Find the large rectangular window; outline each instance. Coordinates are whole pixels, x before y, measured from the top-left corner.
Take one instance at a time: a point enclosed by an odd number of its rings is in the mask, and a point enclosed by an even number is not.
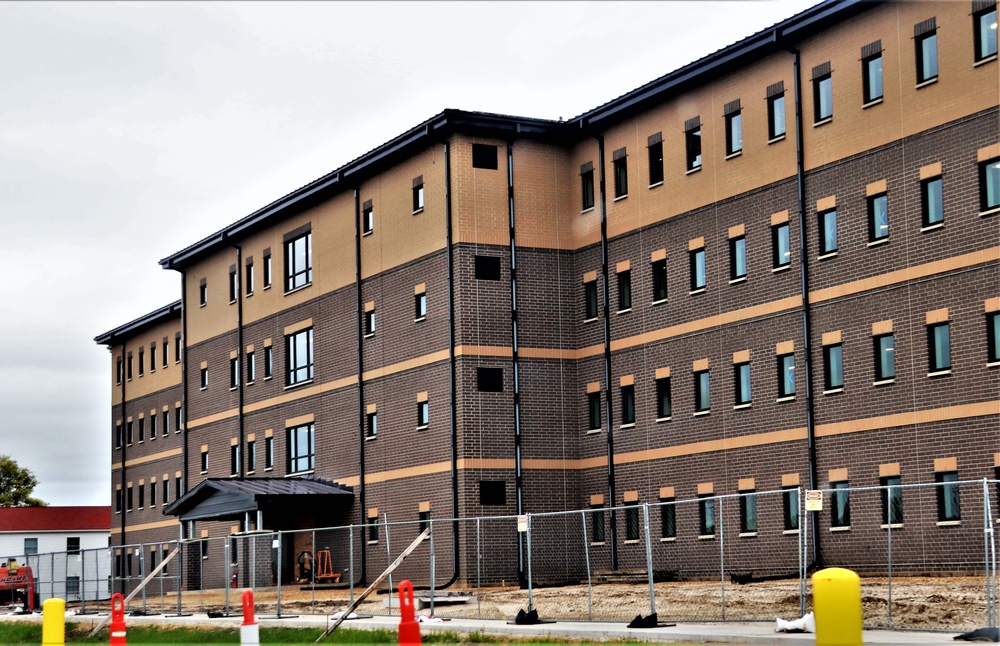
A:
[[[950,337],[950,324],[947,320],[927,326],[928,346],[929,372],[932,373],[946,371],[951,369]]]
[[[635,423],[635,392],[634,385],[626,385],[620,387],[622,407],[621,416],[621,425],[630,425]]]
[[[587,394],[588,406],[588,430],[598,430],[602,428],[601,392],[593,392]]]
[[[24,538],[24,553],[26,556],[38,554],[38,538],[33,537],[31,538]]]
[[[747,249],[745,236],[739,236],[729,239],[730,263],[730,280],[738,280],[747,276]]]
[[[982,212],[990,211],[1000,207],[1000,158],[996,158],[979,164],[980,208]]]
[[[696,412],[704,412],[710,410],[711,406],[710,397],[710,374],[708,370],[694,372],[694,390],[695,408]]]
[[[592,320],[598,318],[598,304],[597,283],[595,279],[584,283],[585,309],[585,320]]]
[[[588,162],[581,166],[580,174],[581,182],[581,211],[586,211],[594,208],[595,203],[593,162]]]
[[[874,370],[876,382],[895,379],[895,360],[894,335],[890,333],[873,336],[874,358]]]
[[[702,248],[689,251],[690,275],[690,290],[693,292],[700,290],[705,289],[707,283],[705,249]]]
[[[702,167],[702,151],[701,128],[700,118],[696,117],[687,121],[685,127],[686,170],[691,172]]]
[[[819,245],[820,255],[825,255],[835,253],[838,249],[837,214],[837,210],[829,210],[818,213],[819,227]]]
[[[648,148],[649,182],[650,187],[663,183],[664,177],[662,133],[658,133],[649,137]]]
[[[699,535],[704,536],[715,535],[716,531],[715,508],[715,498],[711,495],[703,495],[699,497]]]
[[[813,87],[814,117],[814,123],[821,123],[832,118],[833,113],[832,86],[832,80],[830,63],[826,63],[813,69],[813,77],[812,81]]]
[[[756,533],[758,529],[757,502],[756,492],[748,491],[740,493],[740,533],[744,534],[749,533]]]
[[[666,259],[652,261],[652,298],[653,304],[667,299],[667,272]]]
[[[874,242],[888,238],[889,233],[888,213],[887,204],[887,194],[883,194],[871,196],[867,198],[868,213],[868,222],[869,242]]]
[[[866,105],[883,98],[883,71],[881,42],[877,41],[862,48],[863,95],[863,100]]]
[[[850,516],[850,499],[849,482],[835,482],[830,485],[832,490],[830,503],[831,511],[831,527],[850,527],[851,523]]]
[[[997,9],[994,3],[983,3],[985,7],[973,13],[973,21],[975,48],[975,59],[977,63],[997,55],[998,51],[997,26]]]
[[[887,476],[880,479],[881,492],[882,514],[882,525],[899,525],[903,523],[903,506],[901,482],[900,476]]]
[[[842,344],[838,343],[823,346],[824,362],[824,389],[828,391],[843,388],[844,383]]]
[[[670,377],[664,377],[656,380],[656,413],[658,421],[671,418],[672,414],[672,401]]]
[[[752,403],[751,376],[751,367],[749,362],[734,364],[734,401],[736,406],[746,405]]]
[[[288,456],[287,467],[288,473],[295,473],[313,470],[315,466],[315,452],[314,423],[309,423],[287,429],[287,436]]]
[[[618,312],[632,310],[631,272],[627,270],[623,271],[617,273],[618,293]]]
[[[936,18],[931,18],[915,25],[914,34],[917,84],[925,83],[938,78],[938,63],[936,29]]]
[[[311,231],[285,241],[285,267],[286,291],[290,291],[312,283],[312,253],[311,244],[312,238]]]
[[[500,281],[502,276],[501,267],[501,258],[498,256],[490,256],[476,255],[474,260],[475,264],[475,277],[477,280]]]
[[[957,472],[940,472],[935,474],[935,481],[938,485],[937,490],[938,522],[953,522],[961,520],[960,501],[960,493]]]
[[[732,156],[742,152],[743,142],[742,117],[740,99],[727,103],[724,110],[725,114],[726,146],[726,156]]]
[[[778,384],[778,397],[781,398],[794,396],[796,393],[795,368],[795,355],[790,353],[777,356]]]
[[[772,258],[773,268],[777,269],[790,266],[791,261],[790,232],[788,223],[781,223],[771,227],[772,239]]]
[[[313,329],[309,328],[290,335],[286,337],[286,353],[287,359],[286,368],[287,386],[305,382],[313,379],[314,356],[313,351]]]
[[[988,363],[1000,362],[1000,312],[991,312],[986,315],[987,333],[987,359]]]
[[[614,194],[616,199],[627,196],[628,192],[627,157],[625,148],[617,149],[613,154],[613,166]]]

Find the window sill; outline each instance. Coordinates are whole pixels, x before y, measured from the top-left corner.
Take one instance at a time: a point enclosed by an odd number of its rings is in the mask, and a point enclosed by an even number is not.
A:
[[[752,407],[752,403],[748,402],[749,403],[738,404],[733,406],[733,410],[739,410],[748,409]]]
[[[927,373],[927,377],[931,378],[944,376],[951,375],[953,370],[948,369],[946,370],[936,371]]]
[[[414,319],[414,322],[417,323],[421,322],[426,320],[426,316],[422,316]]]
[[[978,212],[980,217],[985,217],[1000,213],[1000,207],[995,207],[985,211]]]
[[[250,386],[254,385],[256,383],[255,380],[251,380],[253,381],[247,381],[245,385],[249,387]]]
[[[634,422],[631,423],[621,424],[618,429],[625,429],[632,428],[636,427]]]
[[[928,86],[932,85],[938,82],[938,77],[936,76],[916,84],[914,89],[921,89]]]
[[[790,263],[782,266],[773,268],[771,273],[776,273],[789,270],[791,267]]]
[[[417,431],[422,431],[427,429],[428,427],[428,425],[420,425],[422,426],[418,426],[414,429]]]
[[[822,126],[832,122],[832,116],[823,119],[819,121],[814,122],[813,124],[813,128]]]
[[[667,298],[656,300],[651,303],[651,306],[655,306],[663,304],[667,302]]]
[[[993,362],[988,362],[986,365],[987,368],[995,368],[1000,367],[1000,361],[995,361]]]
[[[366,435],[365,440],[366,442],[375,440],[379,436],[375,435]]]
[[[632,307],[624,309],[618,310],[616,312],[617,316],[618,315],[624,314],[632,312]]]
[[[373,332],[369,333],[365,333],[363,336],[363,338],[367,339],[372,337],[375,336],[375,333]]]
[[[640,540],[636,539],[628,539],[623,542],[627,545],[632,544],[638,544]]]
[[[262,288],[262,290],[268,290],[272,287],[271,286],[269,283]]]
[[[590,545],[593,546],[604,546],[606,543],[603,541],[599,541],[597,542],[591,542]]]
[[[689,291],[689,295],[694,295],[703,293],[706,291],[706,287],[702,287],[697,289]]]
[[[583,323],[589,323],[597,321],[598,319],[599,318],[596,317],[592,318],[584,319]]]
[[[973,67],[974,68],[984,65],[997,60],[998,57],[996,53],[990,56],[978,61],[974,62]]]
[[[867,109],[883,103],[885,97],[880,97],[878,98],[863,104],[862,107],[863,109]]]
[[[844,387],[840,387],[832,389],[822,391],[824,395],[829,395],[841,393],[844,391]]]
[[[203,308],[206,307],[207,303],[208,302],[201,302],[199,306],[199,307]]]
[[[312,286],[312,281],[290,290],[285,291],[284,295],[287,296],[297,292],[308,288]]]
[[[288,390],[311,384],[313,383],[313,379],[309,379],[307,380],[288,385],[284,387],[284,390]]]
[[[613,200],[613,202],[618,202],[618,201],[626,199],[628,196],[627,192],[626,194],[618,196],[616,196]]]
[[[374,229],[363,232],[362,237],[366,237],[367,236],[372,235],[373,231],[373,230]]]
[[[247,292],[245,295],[246,298],[253,296],[254,292],[250,291],[252,292]]]
[[[377,539],[376,541],[367,541],[366,545],[377,545],[378,543]]]
[[[286,478],[299,476],[306,475],[314,474],[315,470],[313,468],[308,470],[300,471],[286,474],[284,477]]]
[[[593,212],[596,208],[592,206],[585,209],[582,209],[580,213],[582,215]]]
[[[851,530],[851,526],[837,526],[835,527],[830,527],[829,530],[831,532],[847,532]]]
[[[588,435],[592,435],[601,433],[603,429],[591,429],[586,431],[587,436]]]
[[[730,160],[738,157],[742,155],[742,149],[738,151],[737,151],[727,154],[724,158],[724,160]]]
[[[676,541],[676,537],[664,537],[660,539],[661,544],[663,542],[674,542]]]
[[[776,399],[776,403],[784,403],[788,402],[795,401],[796,397],[795,395],[788,395],[790,396],[786,396],[780,397]]]
[[[205,470],[203,470],[198,473],[202,474],[206,474],[209,473]]]
[[[786,134],[782,134],[770,139],[767,141],[768,145],[769,145],[782,141],[786,139]]]
[[[231,386],[229,389],[230,392],[234,392],[234,391],[238,390],[238,385],[234,386]]]
[[[235,299],[231,299],[229,302],[230,305],[232,305],[236,304],[237,300]]]
[[[668,417],[663,417],[655,419],[656,423],[660,423],[667,422],[672,420],[672,416],[666,416]]]
[[[263,470],[266,472],[271,472],[273,469],[273,467],[267,467]]]
[[[649,184],[648,189],[653,189],[661,186],[665,183],[661,180],[655,183]]]
[[[935,524],[939,527],[943,527],[960,526],[962,521],[960,520],[951,520],[947,521],[939,521]]]
[[[745,282],[747,281],[747,276],[745,275],[732,279],[730,279],[729,282],[730,285]]]
[[[248,470],[247,473],[248,476],[253,475],[256,473],[256,470]]]
[[[205,391],[207,390],[207,386],[201,386],[200,389],[200,391]]]
[[[421,213],[424,211],[424,207],[422,207],[412,211],[412,215],[416,215]]]
[[[925,232],[932,231],[938,229],[943,228],[944,224],[943,222],[939,222],[921,227],[920,232]]]
[[[712,413],[710,409],[706,410],[693,412],[693,416],[697,417],[710,415],[708,414]]]
[[[821,261],[824,260],[835,257],[838,255],[838,251],[831,251],[833,252],[826,253],[818,256],[817,259]]]
[[[905,525],[902,523],[894,523],[890,524],[880,524],[880,528],[885,530],[894,529],[892,530],[898,529],[902,529]]]
[[[757,537],[758,533],[755,531],[753,532],[742,532],[737,535],[741,538]]]
[[[879,239],[868,242],[866,246],[870,248],[870,247],[874,247],[885,244],[889,242],[889,237],[884,237]]]
[[[699,535],[698,538],[700,540],[715,540],[717,535],[713,534],[708,534],[706,535]]]
[[[690,175],[694,173],[698,172],[702,170],[702,166],[700,164],[699,166],[689,169],[686,171],[686,175]]]
[[[797,535],[801,532],[800,531],[799,529],[788,529],[790,530],[786,530],[782,531],[783,535]]]
[[[895,378],[889,378],[891,379],[886,379],[875,381],[871,384],[874,386],[881,386],[893,384],[895,383]]]

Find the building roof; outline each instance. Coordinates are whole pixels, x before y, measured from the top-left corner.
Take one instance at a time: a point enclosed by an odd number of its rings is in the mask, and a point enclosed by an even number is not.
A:
[[[162,322],[173,319],[179,319],[181,315],[181,300],[169,304],[93,338],[96,343],[110,346],[118,344],[121,340],[130,338]]]
[[[72,531],[110,531],[111,515],[111,506],[47,506],[45,507],[26,507],[0,508],[0,533],[19,533],[37,531],[67,532]]]
[[[164,509],[163,514],[177,516],[183,521],[196,520],[237,518],[244,513],[258,510],[262,506],[279,505],[286,506],[300,504],[329,506],[339,500],[348,503],[354,500],[352,488],[330,481],[310,476],[297,478],[207,478]]]

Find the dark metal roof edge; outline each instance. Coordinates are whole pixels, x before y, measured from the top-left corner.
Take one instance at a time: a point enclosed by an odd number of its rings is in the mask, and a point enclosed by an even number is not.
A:
[[[180,317],[182,301],[178,300],[95,337],[94,341],[99,344],[110,345],[115,339],[125,336],[131,336],[146,328],[168,319]]]
[[[204,489],[210,487],[217,490],[222,490],[217,485],[216,487],[212,478],[206,478],[193,488],[162,509],[162,515],[174,515],[175,510],[183,503],[185,505]]]

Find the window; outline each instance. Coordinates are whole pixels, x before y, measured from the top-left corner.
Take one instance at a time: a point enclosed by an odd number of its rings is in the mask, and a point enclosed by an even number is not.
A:
[[[209,545],[209,541],[206,539],[204,539],[200,541],[199,540],[201,557],[204,559],[208,558]]]
[[[796,393],[795,368],[795,358],[794,354],[784,354],[777,357],[778,382],[778,398],[793,397]]]
[[[704,248],[689,251],[690,271],[690,283],[692,292],[705,289],[706,285],[706,261]]]
[[[916,63],[917,85],[934,80],[938,77],[937,45],[936,32],[936,19],[932,18],[915,25],[914,34],[914,39],[916,51]]]
[[[290,335],[286,337],[287,375],[287,386],[306,382],[313,379],[313,329],[309,328]]]
[[[769,95],[767,100],[768,118],[769,140],[774,140],[786,134],[786,123],[785,102],[783,82],[781,82],[780,93]]]
[[[166,337],[164,337],[163,341],[162,358],[162,368],[168,368],[169,346],[169,339]]]
[[[427,312],[427,302],[426,293],[415,294],[415,320],[422,320],[426,318]]]
[[[265,252],[263,260],[263,285],[265,289],[270,288],[272,281],[272,259],[270,253]]]
[[[264,375],[265,379],[271,378],[273,374],[273,349],[270,345],[265,347],[264,362]]]
[[[628,192],[627,159],[626,148],[617,149],[613,154],[613,168],[615,199],[627,196]]]
[[[230,359],[230,388],[235,388],[239,386],[240,380],[240,372],[239,357],[234,357]]]
[[[252,383],[255,381],[256,377],[255,352],[251,351],[246,354],[247,370],[246,378],[248,383]]]
[[[820,240],[819,239],[820,256],[834,253],[838,250],[837,229],[837,213],[835,209],[818,213]]]
[[[144,374],[145,367],[144,358],[144,349],[140,348],[138,352],[138,373],[141,378]]]
[[[771,227],[772,239],[772,255],[773,267],[776,269],[790,266],[791,261],[790,256],[790,237],[789,224],[783,223]]]
[[[208,368],[203,366],[200,370],[200,388],[205,390],[208,386]]]
[[[742,151],[742,118],[740,100],[737,100],[725,105],[726,152],[726,157],[736,155]]]
[[[863,95],[863,103],[868,104],[883,98],[883,71],[881,42],[877,41],[862,48]]]
[[[150,440],[156,439],[157,433],[157,429],[156,420],[157,418],[155,413],[151,413],[150,418]]]
[[[121,489],[116,489],[115,505],[115,509],[116,513],[120,513],[122,511],[123,497],[123,493]]]
[[[139,432],[138,435],[138,439],[139,443],[143,443],[145,439],[145,417],[140,417],[138,421],[139,422],[138,427]]]
[[[894,350],[894,335],[891,333],[873,336],[875,368],[875,381],[878,382],[895,378]]]
[[[830,506],[831,510],[831,527],[850,527],[850,513],[849,482],[841,482],[831,483],[831,489],[832,489]]]
[[[595,279],[584,283],[585,299],[585,320],[595,320],[598,316],[598,306],[597,283]]]
[[[116,448],[121,448],[123,441],[123,429],[121,423],[117,423],[115,429],[116,444]]]
[[[378,520],[378,515],[368,516],[368,543],[377,543],[379,539]]]
[[[121,357],[118,357],[116,361],[116,372],[115,370],[116,378],[116,384],[120,385],[123,379],[124,363]]]
[[[412,195],[412,200],[413,212],[416,213],[424,209],[424,185],[422,175],[413,180]]]
[[[934,475],[937,485],[938,522],[950,522],[959,521],[961,517],[960,506],[960,492],[957,472],[939,472]]]
[[[704,412],[710,410],[710,374],[708,370],[694,372],[695,406],[696,412]]]
[[[127,444],[132,446],[134,439],[134,426],[132,421],[128,420],[126,425],[127,431]]]
[[[880,478],[880,484],[883,488],[881,492],[882,516],[882,525],[899,525],[903,523],[903,504],[902,497],[901,480],[900,476],[889,476]]]
[[[157,489],[155,481],[150,483],[149,498],[149,507],[155,507],[156,505]]]
[[[130,486],[126,488],[126,510],[129,512],[133,511],[133,505],[134,499],[133,495],[134,493],[133,487]]]
[[[626,541],[638,541],[640,525],[639,520],[639,508],[637,504],[633,503],[626,506],[625,511]]]
[[[662,134],[658,133],[650,137],[647,151],[648,153],[649,175],[649,185],[654,186],[662,183],[664,179],[663,156]]]
[[[230,448],[231,471],[231,475],[235,476],[240,474],[240,448],[238,444],[232,444]]]
[[[80,577],[76,575],[68,575],[66,579],[66,593],[67,597],[78,597],[80,594]]]
[[[200,469],[202,473],[206,473],[209,468],[209,453],[207,448],[203,448],[200,454]]]
[[[374,226],[373,206],[371,200],[367,200],[364,204],[362,211],[362,228],[363,236],[372,233]]]
[[[257,456],[256,453],[256,440],[251,440],[247,442],[247,457],[248,463],[247,465],[248,473],[252,473],[256,471]]]
[[[179,433],[183,428],[183,407],[175,407],[175,418],[176,416],[175,425],[175,433]]]
[[[431,515],[430,511],[419,511],[418,514],[418,522],[419,520],[418,531],[421,533],[430,527],[430,521]]]
[[[179,476],[174,479],[175,487],[175,491],[174,496],[175,500],[181,498],[183,494],[183,479]]]
[[[980,202],[980,209],[983,213],[1000,207],[1000,158],[998,158],[980,163],[979,168]]]
[[[824,387],[827,391],[843,388],[844,384],[843,364],[842,345],[839,343],[824,346],[824,376],[825,380]]]
[[[477,255],[475,258],[475,276],[477,280],[484,280],[497,281],[501,280],[501,259],[497,256],[483,256]]]
[[[312,277],[311,230],[285,242],[285,263],[286,291],[290,291],[312,283]]]
[[[314,423],[308,423],[287,429],[288,460],[287,465],[288,474],[314,470],[315,451],[314,434]]]
[[[498,146],[480,144],[472,144],[472,164],[474,168],[493,170],[498,170]]]
[[[663,259],[652,262],[652,274],[653,302],[659,302],[667,299],[667,271],[666,260]]]
[[[149,366],[150,372],[156,372],[156,346],[155,342],[150,345],[150,359]]]
[[[480,392],[503,392],[504,388],[503,379],[503,368],[477,367],[477,390]]]
[[[417,428],[426,428],[429,424],[429,403],[426,401],[417,402]]]
[[[504,481],[492,481],[484,480],[479,482],[479,498],[481,506],[501,506],[506,505],[506,487]]]
[[[169,423],[169,419],[170,419],[168,411],[164,410],[161,414],[161,418],[162,430],[164,437],[170,432]]]
[[[951,370],[950,339],[950,323],[947,321],[937,323],[927,326],[928,338],[928,348],[929,372],[932,373]]]
[[[832,81],[830,63],[826,63],[813,69],[813,91],[814,113],[814,123],[818,124],[826,121],[832,118]]]
[[[734,364],[734,383],[735,405],[740,406],[752,403],[751,378],[751,370],[749,362]]]
[[[580,174],[581,182],[581,210],[586,211],[592,209],[595,203],[594,186],[594,174],[592,162],[587,162],[581,166]]]
[[[138,489],[138,509],[144,509],[145,493],[145,484],[139,484]]]
[[[670,377],[664,377],[656,380],[656,415],[658,420],[670,419],[672,415],[672,405]]]
[[[704,536],[715,535],[716,524],[715,521],[715,498],[710,494],[699,496],[699,535]]]
[[[741,492],[739,500],[740,504],[740,533],[756,533],[758,529],[757,502],[756,493],[751,490],[746,492]]]
[[[180,363],[181,359],[181,336],[179,332],[175,338],[174,355],[174,359],[175,363]]]
[[[729,242],[730,252],[730,280],[738,280],[747,276],[747,252],[745,235],[740,237],[731,238]]]
[[[169,480],[165,478],[164,479],[161,486],[162,502],[165,506],[169,501]]]
[[[274,437],[265,437],[265,469],[268,470],[272,469],[274,465]]]
[[[628,270],[617,273],[618,291],[618,312],[631,310],[632,306],[631,272]]]
[[[987,314],[986,318],[987,326],[987,359],[988,363],[1000,362],[1000,312],[992,312]]]
[[[127,362],[127,380],[130,381],[133,379],[133,358],[131,353],[129,352]]]
[[[377,412],[371,412],[366,414],[366,437],[371,438],[377,437],[378,431],[378,425]]]
[[[69,554],[78,554],[80,551],[80,537],[67,537],[66,542],[66,552]]]
[[[254,291],[254,283],[253,262],[252,260],[248,260],[245,266],[245,290],[247,296],[252,295]]]
[[[239,275],[234,265],[234,267],[230,270],[229,277],[229,299],[231,303],[235,302],[239,294]]]
[[[991,3],[973,14],[975,49],[975,61],[980,62],[997,55],[998,50],[997,31],[997,10],[995,4]]]
[[[943,222],[943,189],[941,176],[922,181],[921,187],[923,226],[928,227]]]
[[[621,419],[622,426],[629,425],[635,424],[635,390],[634,385],[626,385],[620,387],[622,404]]]
[[[201,279],[199,287],[199,303],[201,307],[207,305],[207,283],[205,279]]]
[[[168,548],[162,546],[161,551],[161,555],[160,557],[161,563],[167,559],[168,555]],[[164,577],[169,576],[169,563],[164,565],[160,571],[160,575]]]
[[[885,193],[878,195],[867,197],[869,233],[869,243],[888,238],[889,232],[887,201],[887,196]]]
[[[602,417],[601,392],[592,392],[587,394],[588,406],[588,430],[600,430],[602,426]]]
[[[685,127],[686,170],[690,172],[700,169],[702,165],[702,149],[700,117],[696,117],[687,121]]]
[[[783,518],[785,531],[794,531],[799,529],[799,512],[800,508],[799,495],[799,487],[785,487],[782,495],[783,501]]]
[[[673,498],[669,498],[664,500],[660,508],[661,514],[661,538],[666,539],[676,538],[676,506]]]
[[[367,309],[364,314],[364,332],[365,336],[371,336],[375,334],[376,328],[375,310],[373,309]]]
[[[605,514],[603,505],[591,505],[591,518],[592,522],[591,535],[591,542],[604,544],[605,540]]]
[[[26,556],[38,554],[38,538],[24,538],[24,553]]]

